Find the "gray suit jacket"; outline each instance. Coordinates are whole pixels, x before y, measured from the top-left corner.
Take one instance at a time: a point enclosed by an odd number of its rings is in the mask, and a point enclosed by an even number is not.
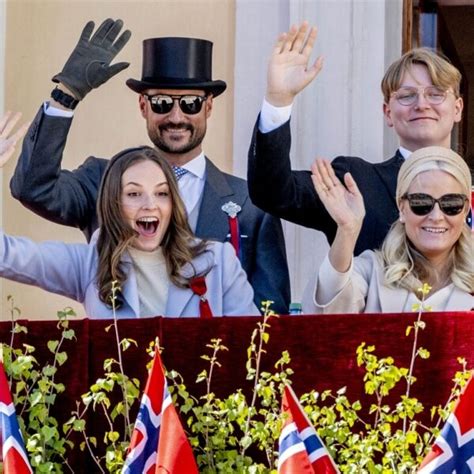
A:
[[[35,213],[56,223],[80,228],[89,240],[97,227],[96,201],[102,175],[109,160],[90,156],[76,171],[61,170],[61,163],[72,119],[45,115],[41,107],[24,140],[21,154],[10,184],[12,195]],[[206,181],[195,233],[198,237],[223,242],[228,240],[229,230],[228,217],[221,209],[223,204],[232,201],[240,205],[242,209],[238,216],[242,242],[242,265],[254,290],[256,306],[260,308],[262,300],[274,300],[273,310],[282,314],[287,314],[290,298],[289,278],[283,234],[279,219],[265,213],[252,204],[249,198],[246,181],[221,172],[210,160],[206,160]]]

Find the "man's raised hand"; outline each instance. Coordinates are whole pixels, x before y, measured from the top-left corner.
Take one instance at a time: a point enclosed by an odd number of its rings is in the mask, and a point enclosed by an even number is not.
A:
[[[53,77],[53,82],[61,82],[73,93],[76,99],[82,100],[88,92],[104,83],[119,72],[128,67],[130,63],[124,62],[110,64],[115,57],[127,43],[131,35],[130,31],[126,30],[118,37],[123,25],[123,21],[119,19],[115,21],[109,18],[104,21],[98,28],[96,32],[92,35],[95,25],[93,21],[89,21],[84,28],[77,44],[63,68],[61,72]]]
[[[267,74],[267,89],[265,97],[268,102],[275,106],[286,106],[292,103],[296,95],[315,79],[322,67],[323,61],[323,57],[318,57],[313,64],[309,67],[309,61],[317,35],[317,29],[314,27],[309,28],[308,24],[305,20],[300,26],[293,25],[289,31],[280,35],[275,45],[270,58]]]

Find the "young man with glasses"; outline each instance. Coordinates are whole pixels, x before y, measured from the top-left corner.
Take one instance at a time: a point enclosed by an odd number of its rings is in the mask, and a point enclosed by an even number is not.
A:
[[[420,48],[408,52],[388,68],[381,85],[384,98],[383,110],[388,127],[393,127],[399,138],[400,146],[392,159],[378,163],[371,163],[357,157],[339,156],[332,163],[337,176],[342,182],[346,171],[351,173],[363,195],[366,208],[366,216],[355,249],[356,256],[366,249],[374,249],[379,247],[393,222],[399,217],[395,199],[396,180],[401,164],[417,149],[429,146],[451,147],[451,129],[461,118],[463,103],[460,93],[461,74],[455,67],[442,57],[427,49]],[[255,127],[249,154],[248,179],[250,196],[255,204],[267,212],[295,223],[324,232],[331,244],[338,229],[322,204],[314,189],[310,171],[291,171],[290,150],[291,138],[289,122],[292,104],[296,96],[315,79],[322,67],[322,61],[319,57],[312,66],[308,64],[317,32],[305,22],[279,37],[269,61],[266,95],[260,116]]]
[[[263,300],[273,300],[272,309],[283,314],[287,314],[290,298],[289,279],[283,233],[279,219],[263,212],[250,202],[246,181],[220,171],[204,154],[202,145],[213,104],[213,99],[225,91],[226,82],[212,79],[212,43],[200,38],[150,38],[143,42],[142,80],[128,79],[127,86],[138,94],[140,111],[145,120],[149,137],[162,156],[173,166],[192,230],[201,238],[220,241],[229,241],[233,244],[255,293],[254,301],[259,309]],[[85,27],[78,43],[61,72],[52,79],[59,84],[52,92],[52,101],[45,103],[34,120],[24,141],[20,158],[11,182],[12,195],[38,214],[57,223],[80,228],[89,240],[97,227],[96,202],[100,181],[109,160],[89,156],[82,166],[73,172],[61,170],[61,162],[74,109],[90,90],[101,85],[111,77],[127,67],[128,63],[110,64],[130,38],[130,32],[126,31],[119,36],[123,21],[107,19],[101,24],[94,34],[94,22],[89,22]]]

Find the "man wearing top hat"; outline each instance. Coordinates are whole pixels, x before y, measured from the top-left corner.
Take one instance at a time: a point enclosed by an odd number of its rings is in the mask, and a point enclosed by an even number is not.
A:
[[[236,250],[255,293],[255,304],[260,308],[262,300],[273,300],[272,309],[283,314],[287,313],[290,299],[289,279],[283,235],[280,221],[255,207],[249,199],[246,181],[222,172],[204,155],[201,144],[206,132],[206,125],[212,111],[213,99],[225,91],[226,82],[212,79],[212,43],[206,40],[189,38],[153,38],[143,41],[142,80],[127,79],[128,88],[139,94],[139,105],[151,141],[174,168],[191,227],[200,238],[231,242]],[[75,107],[88,93],[127,67],[128,63],[111,63],[130,38],[128,29],[119,36],[123,24],[121,20],[106,19],[93,35],[94,23],[90,22],[86,25],[74,50],[60,73],[52,78],[58,84],[51,94],[51,100],[44,103],[31,125],[24,140],[21,154],[10,184],[12,195],[37,214],[54,222],[80,228],[89,240],[97,227],[96,200],[101,179],[108,160],[90,156],[78,169],[71,172],[61,170],[61,161]]]

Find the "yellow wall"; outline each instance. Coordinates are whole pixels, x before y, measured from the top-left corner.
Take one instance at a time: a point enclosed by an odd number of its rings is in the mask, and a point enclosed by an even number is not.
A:
[[[118,57],[117,61],[129,61],[131,66],[97,90],[92,91],[77,108],[63,163],[63,168],[72,169],[79,166],[88,155],[107,157],[126,147],[149,143],[137,104],[137,95],[125,86],[125,80],[130,77],[139,79],[141,75],[141,43],[144,38],[163,36],[185,36],[205,38],[214,42],[213,78],[226,80],[228,90],[214,102],[213,115],[208,124],[208,132],[204,147],[206,153],[218,166],[227,171],[232,170],[233,84],[235,14],[234,0],[132,0],[126,1],[104,0],[100,1],[78,0],[6,0],[6,20],[5,109],[21,111],[26,119],[32,119],[43,101],[47,99],[53,87],[50,78],[59,71],[76,43],[83,26],[90,18],[98,24],[107,17],[123,19],[126,27],[132,31],[132,38]],[[3,171],[3,227],[7,233],[27,236],[39,241],[44,240],[85,241],[80,231],[52,224],[32,214],[10,196],[8,184],[16,161],[15,156]],[[39,319],[50,319],[55,317],[57,311],[71,304],[71,300],[48,294],[41,290],[3,280],[2,319],[8,318],[7,295],[12,295],[24,318]],[[79,316],[84,316],[81,305],[73,304]]]

